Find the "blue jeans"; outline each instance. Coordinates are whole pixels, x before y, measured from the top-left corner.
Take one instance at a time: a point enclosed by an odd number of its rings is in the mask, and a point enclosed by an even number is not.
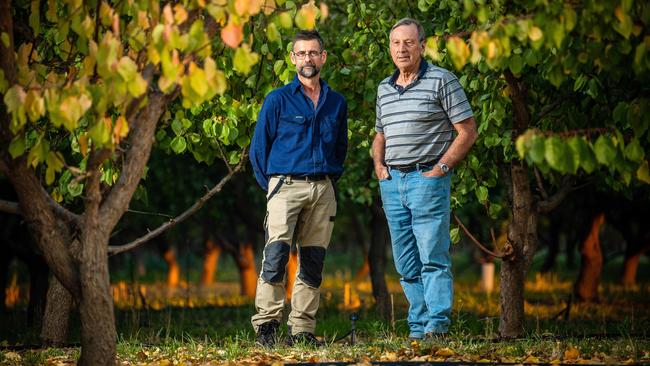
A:
[[[420,338],[427,332],[446,333],[449,327],[453,293],[453,279],[451,271],[451,260],[449,252],[450,238],[449,232],[450,220],[450,193],[451,173],[441,177],[425,177],[420,170],[406,173],[390,169],[391,178],[380,181],[381,195],[391,237],[394,260],[403,290],[409,303],[408,321],[411,337]]]

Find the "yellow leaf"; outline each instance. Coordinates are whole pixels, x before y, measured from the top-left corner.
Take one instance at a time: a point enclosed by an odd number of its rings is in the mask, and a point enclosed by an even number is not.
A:
[[[464,40],[456,36],[451,36],[447,41],[447,48],[450,54],[453,63],[456,69],[460,70],[466,63],[470,55],[470,51],[468,45],[464,41]]]
[[[320,17],[322,23],[326,17],[327,18],[329,15],[329,9],[327,5],[323,2],[321,2],[320,5]]]
[[[206,82],[206,73],[202,69],[198,67],[192,62],[189,66],[189,72],[190,84],[193,90],[200,96],[204,96],[208,90],[208,86]]]
[[[174,18],[176,25],[180,25],[186,21],[188,17],[188,14],[182,4],[176,4],[174,7]]]
[[[221,29],[221,37],[224,43],[230,47],[235,48],[242,42],[243,38],[243,26],[236,24],[231,20],[226,27]]]
[[[170,4],[168,2],[163,9],[163,20],[165,25],[173,24],[174,21],[173,12]]]
[[[282,28],[288,29],[292,27],[293,26],[293,22],[291,17],[289,13],[287,12],[283,12],[278,15],[278,20]]]
[[[297,26],[302,29],[314,29],[315,25],[317,13],[317,8],[312,0],[306,4],[305,3],[297,13],[295,17],[295,21]]]
[[[575,360],[580,357],[580,351],[575,347],[569,347],[564,353],[564,360]]]
[[[392,352],[387,352],[383,354],[380,356],[381,361],[397,361],[398,359],[398,357],[396,353]]]
[[[454,355],[456,353],[451,349],[446,347],[437,350],[434,355],[440,357],[449,357]]]
[[[119,144],[121,139],[127,136],[129,131],[128,123],[125,118],[124,116],[119,116],[115,122],[115,125],[113,129],[113,143],[115,144]]]
[[[541,29],[540,28],[536,26],[533,26],[529,28],[528,33],[528,37],[534,42],[539,40],[543,37],[543,33]]]
[[[128,83],[127,87],[131,95],[135,97],[138,97],[145,93],[147,89],[147,83],[142,76],[138,73],[136,73],[134,79],[129,82]]]
[[[45,103],[39,92],[31,88],[27,94],[25,100],[25,108],[27,113],[29,117],[32,122],[36,122],[45,112]]]
[[[643,182],[649,184],[650,184],[650,170],[649,166],[648,161],[644,161],[639,167],[636,173],[638,179]]]
[[[279,32],[275,23],[270,23],[267,27],[267,38],[269,42],[274,42],[279,41],[281,40],[281,36]]]
[[[250,73],[252,66],[258,62],[259,58],[258,54],[250,50],[250,46],[248,44],[244,44],[236,50],[233,59],[233,65],[235,70],[242,74],[246,74]]]
[[[211,57],[207,57],[204,62],[204,68],[206,79],[214,93],[222,94],[225,92],[227,85],[225,75],[222,71],[217,69],[215,61]]]
[[[536,364],[540,363],[540,359],[532,355],[528,355],[522,362],[523,363],[532,363]]]
[[[434,61],[439,61],[441,58],[440,54],[438,50],[438,41],[437,37],[433,36],[429,37],[428,37],[426,42],[425,47],[424,55],[429,57]]]
[[[263,7],[263,13],[268,16],[269,15],[275,10],[275,1],[273,0],[265,0]]]
[[[150,26],[150,24],[147,11],[141,10],[138,13],[138,28],[142,29],[143,30],[147,30]]]
[[[10,124],[11,131],[15,134],[26,124],[26,115],[24,103],[26,98],[26,94],[22,87],[16,84],[8,90],[4,96],[4,102],[7,107],[8,112],[12,114],[12,121]]]
[[[47,166],[46,173],[46,184],[49,185],[53,183],[55,177],[55,173],[61,171],[64,165],[64,161],[63,157],[60,153],[56,152],[50,151],[47,156],[46,161]]]

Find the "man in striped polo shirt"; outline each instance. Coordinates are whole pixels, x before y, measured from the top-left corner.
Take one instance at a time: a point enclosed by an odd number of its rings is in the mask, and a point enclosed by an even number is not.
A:
[[[451,171],[465,156],[477,138],[476,125],[470,105],[457,78],[449,71],[426,62],[423,58],[425,35],[422,26],[414,19],[404,18],[393,26],[390,33],[390,50],[392,59],[397,68],[393,75],[383,80],[378,87],[376,110],[376,135],[372,146],[375,171],[379,181],[382,199],[391,237],[394,260],[402,287],[409,303],[408,321],[411,339],[422,339],[447,334],[453,294],[453,282],[449,249],[450,193]]]

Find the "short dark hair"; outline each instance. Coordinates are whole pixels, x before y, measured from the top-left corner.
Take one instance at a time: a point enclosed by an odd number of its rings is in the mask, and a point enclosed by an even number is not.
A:
[[[320,49],[323,50],[324,48],[324,43],[322,38],[317,30],[300,30],[294,35],[293,42],[294,46],[297,41],[316,40],[319,42]]]
[[[406,17],[408,18],[403,18],[393,25],[391,29],[389,35],[395,29],[401,26],[414,24],[416,27],[418,32],[418,36],[419,42],[424,42],[425,38],[425,32],[423,27],[417,20],[410,18]]]

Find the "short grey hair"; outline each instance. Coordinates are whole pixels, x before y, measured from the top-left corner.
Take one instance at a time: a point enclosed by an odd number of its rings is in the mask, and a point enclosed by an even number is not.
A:
[[[418,36],[419,42],[424,42],[425,40],[425,32],[423,26],[416,20],[415,19],[406,17],[401,19],[396,23],[392,26],[392,27],[389,34],[392,34],[392,31],[397,28],[401,26],[406,26],[414,24],[416,27],[418,32]]]

